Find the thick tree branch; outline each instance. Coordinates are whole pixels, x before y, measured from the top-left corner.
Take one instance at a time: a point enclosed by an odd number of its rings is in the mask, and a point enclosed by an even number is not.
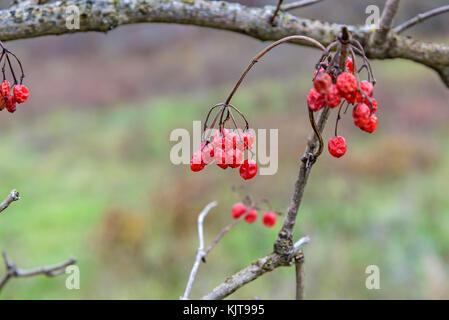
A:
[[[449,5],[448,5],[433,9],[423,13],[421,13],[409,20],[394,28],[394,31],[399,34],[400,33],[409,28],[430,18],[437,15],[447,12],[449,12]]]
[[[95,1],[83,0],[65,1],[60,1],[43,5],[29,6],[25,9],[9,10],[0,10],[0,40],[11,40],[36,37],[47,35],[56,35],[79,32],[95,31],[106,32],[115,28],[120,25],[149,22],[157,22],[187,24],[226,30],[241,33],[263,41],[277,40],[290,35],[302,35],[311,37],[326,45],[333,41],[343,25],[300,18],[285,12],[279,15],[276,26],[272,27],[268,21],[273,13],[274,7],[269,6],[262,8],[247,7],[236,3],[229,3],[222,1],[182,0],[101,0]],[[371,29],[367,26],[348,26],[354,37],[362,43],[368,58],[383,59],[403,58],[421,63],[437,71],[449,88],[449,45],[428,43],[400,36],[393,32],[388,32],[383,46],[377,46],[370,41]],[[66,10],[69,5],[74,5],[79,8],[80,16],[80,29],[67,29],[66,24]],[[304,43],[298,42],[302,45],[309,45]]]
[[[28,277],[34,276],[42,274],[48,277],[53,277],[62,274],[67,266],[72,265],[76,263],[76,259],[71,258],[65,262],[59,263],[54,265],[46,266],[34,269],[26,270],[17,268],[15,264],[11,261],[5,252],[3,252],[3,256],[6,268],[6,273],[4,277],[0,281],[0,292],[8,281],[13,278]]]
[[[0,204],[0,213],[6,209],[11,203],[20,199],[20,196],[18,191],[14,189],[15,190],[12,190],[5,200]]]

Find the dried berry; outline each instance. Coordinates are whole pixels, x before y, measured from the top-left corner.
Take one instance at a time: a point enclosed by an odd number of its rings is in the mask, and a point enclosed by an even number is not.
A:
[[[326,73],[322,72],[318,73],[313,82],[315,90],[319,93],[322,94],[326,94],[329,90],[332,84],[332,79],[330,75]]]
[[[27,100],[29,96],[29,92],[28,88],[24,85],[20,85],[20,84],[14,86],[13,90],[15,101],[18,103],[23,103]]]
[[[352,73],[354,73],[354,66],[353,61],[351,57],[347,57],[347,59],[346,66],[348,71]]]
[[[329,140],[328,145],[328,149],[330,154],[335,157],[338,158],[342,157],[346,152],[347,148],[347,145],[345,140],[344,137],[340,136],[336,136]]]
[[[4,80],[1,84],[0,92],[2,97],[9,97],[11,89],[11,88],[10,84],[8,80]]]
[[[355,76],[351,73],[347,72],[342,72],[337,78],[336,84],[338,89],[339,89],[341,95],[346,98],[348,97],[357,90],[357,80]]]
[[[15,99],[13,95],[11,95],[6,99],[5,100],[5,107],[10,113],[14,113],[16,110],[16,103]]]
[[[378,123],[378,119],[376,115],[374,114],[372,114],[369,118],[369,122],[362,127],[361,128],[362,130],[367,132],[370,133],[374,132],[376,129]]]
[[[341,96],[337,87],[335,84],[332,84],[328,92],[325,96],[325,101],[327,106],[331,108],[337,107],[340,104],[341,100]]]
[[[363,103],[359,103],[354,107],[353,111],[353,115],[354,123],[357,127],[361,128],[362,127],[366,124],[368,123],[370,115],[371,114],[370,109],[367,105]]]
[[[247,159],[241,164],[240,169],[240,175],[243,179],[247,180],[253,178],[257,173],[257,164],[255,160],[251,159]]]
[[[323,108],[325,104],[325,97],[319,93],[317,92],[315,88],[311,88],[307,96],[307,102],[308,104],[310,109],[314,111],[317,111]]]

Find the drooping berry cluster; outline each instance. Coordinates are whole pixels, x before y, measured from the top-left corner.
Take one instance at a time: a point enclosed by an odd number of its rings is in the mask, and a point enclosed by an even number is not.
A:
[[[231,209],[231,214],[234,219],[238,219],[244,216],[244,220],[248,223],[253,223],[257,220],[258,214],[257,208],[253,206],[246,206],[241,202],[236,202]],[[268,210],[263,214],[262,219],[263,224],[268,227],[272,227],[276,224],[277,216],[274,211]]]
[[[326,106],[332,108],[339,106],[338,116],[335,127],[335,136],[328,143],[328,150],[331,155],[338,158],[343,156],[347,150],[347,145],[345,139],[337,134],[338,123],[341,118],[341,111],[344,104],[347,104],[346,109],[351,105],[353,106],[352,114],[355,125],[363,131],[370,133],[375,131],[378,123],[378,119],[376,115],[378,105],[376,100],[373,96],[375,80],[368,60],[365,55],[361,46],[359,46],[357,41],[349,38],[343,43],[348,46],[351,57],[347,56],[345,63],[340,63],[340,59],[342,54],[342,45],[333,56],[329,50],[343,40],[340,38],[329,46],[317,65],[313,80],[313,86],[310,90],[307,96],[307,104],[311,111],[316,111],[320,110]],[[355,59],[354,52],[359,53],[362,57],[364,63],[358,72],[355,65]],[[365,67],[368,72],[368,80],[359,81],[359,73]]]
[[[216,130],[212,137],[211,141],[206,140],[202,142],[200,149],[195,152],[192,157],[190,166],[192,171],[200,171],[207,165],[214,162],[222,169],[233,168],[239,168],[240,176],[246,180],[253,178],[257,173],[257,164],[255,160],[251,159],[243,159],[245,151],[253,149],[254,143],[254,135],[249,131],[233,131],[229,129],[223,128],[220,130]]]
[[[25,102],[28,98],[30,93],[27,87],[22,84],[24,78],[24,74],[21,62],[20,61],[15,54],[10,51],[0,42],[0,46],[2,49],[2,53],[0,57],[0,63],[3,62],[2,71],[3,76],[3,80],[0,86],[0,111],[4,109],[11,113],[16,112],[16,104],[20,104]],[[19,81],[18,81],[15,73],[14,68],[11,62],[10,56],[12,56],[17,62],[20,68],[21,75]],[[6,66],[8,65],[10,73],[13,79],[12,87],[10,82],[6,78]]]

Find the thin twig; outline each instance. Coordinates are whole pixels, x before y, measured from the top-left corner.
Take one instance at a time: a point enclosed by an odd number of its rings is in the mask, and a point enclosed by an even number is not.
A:
[[[281,6],[283,2],[283,0],[278,0],[276,7],[273,14],[270,18],[269,22],[273,27],[275,24],[275,19],[277,15],[280,10]]]
[[[310,5],[311,5],[319,2],[323,0],[301,0],[303,1],[298,1],[286,4],[281,6],[280,10],[283,11],[287,11],[292,10]]]
[[[447,12],[449,12],[449,5],[445,5],[438,8],[433,9],[423,13],[421,13],[407,21],[394,28],[394,31],[399,34],[400,33],[409,28],[430,18],[437,15]]]
[[[8,281],[13,278],[28,277],[34,276],[42,274],[48,277],[53,277],[63,273],[60,271],[64,271],[67,266],[72,265],[76,263],[76,258],[70,258],[69,260],[54,265],[46,266],[28,270],[22,269],[17,268],[15,264],[10,260],[5,251],[3,251],[3,258],[5,263],[6,269],[6,273],[4,277],[0,281],[0,292]]]
[[[201,261],[205,256],[204,247],[204,238],[203,223],[205,218],[211,209],[217,205],[215,201],[208,204],[198,216],[198,230],[199,246],[197,252],[195,261],[191,271],[187,285],[184,294],[180,299],[183,300],[187,300],[189,296],[191,290]]]
[[[0,205],[0,213],[6,209],[11,203],[20,199],[20,196],[18,191],[14,189],[13,189],[7,197]]]
[[[243,220],[246,214],[243,215],[237,219],[234,220],[229,224],[221,230],[214,240],[205,251],[204,258],[203,256],[203,261],[205,261],[205,257],[217,244],[224,235],[233,227],[238,223]]]
[[[381,15],[379,23],[379,27],[373,35],[373,42],[378,45],[384,44],[387,35],[391,28],[393,19],[396,14],[399,4],[400,0],[387,0]]]

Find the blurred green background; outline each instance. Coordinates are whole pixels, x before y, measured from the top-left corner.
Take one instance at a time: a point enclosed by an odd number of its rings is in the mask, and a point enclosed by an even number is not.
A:
[[[276,209],[285,212],[289,203],[306,137],[310,131],[304,102],[319,51],[290,45],[277,49],[252,71],[233,101],[248,116],[252,128],[279,128],[279,170],[275,176],[259,176],[245,183],[236,172],[210,167],[199,173],[192,173],[187,166],[174,166],[169,160],[169,152],[174,143],[169,141],[170,132],[177,127],[192,130],[192,120],[203,120],[210,106],[222,101],[247,63],[266,44],[237,34],[195,27],[154,24],[122,27],[106,35],[89,33],[9,42],[7,46],[21,57],[32,97],[12,115],[3,111],[0,116],[1,135],[0,196],[5,197],[14,187],[20,191],[21,199],[0,215],[0,246],[19,267],[28,268],[55,263],[72,256],[77,257],[81,279],[81,290],[66,290],[64,276],[50,279],[42,277],[12,280],[0,294],[0,299],[176,299],[183,293],[198,244],[196,225],[197,215],[207,203],[216,200],[218,204],[205,220],[206,242],[211,242],[221,228],[231,221],[230,208],[236,199],[230,187],[243,187],[242,195],[250,194],[256,199],[267,198]],[[375,96],[379,103],[379,127],[372,136],[354,128],[349,113],[341,121],[339,133],[346,137],[349,147],[346,157],[334,160],[326,151],[313,169],[299,213],[294,239],[308,234],[312,240],[305,249],[306,265],[306,299],[356,298],[389,299],[425,298],[430,299],[449,298],[449,126],[449,93],[434,72],[420,65],[401,60],[373,61],[377,81]],[[226,235],[201,266],[191,296],[197,299],[253,260],[270,252],[280,224],[270,229],[263,226],[259,218],[255,224],[240,223]],[[290,299],[294,297],[294,268],[280,268],[237,291],[232,298]],[[384,2],[339,0],[340,7],[327,2],[298,11],[302,16],[351,23],[364,23],[366,5]],[[442,16],[408,31],[422,39],[447,43],[448,19]],[[442,1],[416,1],[403,3],[397,22],[446,2]],[[365,288],[365,267],[375,264],[380,268],[380,291]],[[336,115],[334,111],[324,137],[331,138]]]

